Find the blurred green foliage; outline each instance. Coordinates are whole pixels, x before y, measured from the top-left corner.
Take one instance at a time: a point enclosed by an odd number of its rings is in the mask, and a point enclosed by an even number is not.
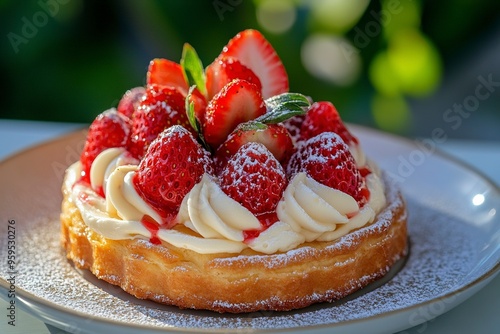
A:
[[[291,90],[310,95],[316,100],[331,100],[348,121],[374,125],[396,132],[405,130],[411,118],[405,97],[422,98],[434,92],[442,74],[455,59],[468,52],[467,48],[499,20],[500,2],[495,0],[417,1],[403,0],[373,1],[361,0],[345,1],[345,14],[329,21],[329,0],[290,0],[294,16],[283,24],[293,23],[283,32],[270,32],[259,21],[259,6],[270,0],[150,1],[120,1],[46,0],[32,1],[0,0],[0,28],[4,35],[0,63],[0,77],[3,82],[0,117],[7,118],[76,122],[90,122],[99,112],[114,106],[127,89],[144,84],[149,59],[160,57],[180,61],[183,42],[188,42],[195,48],[205,66],[210,64],[230,38],[243,29],[250,28],[261,30],[275,48],[288,70]],[[360,74],[347,86],[309,74],[303,63],[300,50],[307,38],[316,33],[334,36],[339,35],[356,48],[341,50],[359,58]],[[392,16],[387,24],[377,15],[397,4],[404,11]],[[363,44],[359,33],[369,33],[377,22],[381,31],[373,30]],[[276,15],[284,15],[291,9],[280,6]],[[376,108],[392,109],[385,114]],[[331,13],[337,13],[338,7],[334,7]]]

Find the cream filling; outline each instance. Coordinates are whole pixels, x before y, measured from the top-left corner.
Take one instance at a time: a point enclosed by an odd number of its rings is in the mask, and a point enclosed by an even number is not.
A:
[[[367,164],[367,160],[364,152],[361,148],[359,144],[353,144],[349,145],[349,150],[353,157],[358,167],[362,167],[366,165]]]
[[[260,229],[261,225],[258,219],[248,210],[223,192],[217,183],[206,173],[202,178],[185,197],[181,205],[176,223],[185,225],[197,235],[187,234],[174,229],[160,228],[157,236],[163,241],[178,247],[189,249],[199,253],[238,253],[248,247],[256,251],[268,254],[290,250],[305,242],[314,241],[331,241],[371,222],[386,203],[383,185],[376,172],[365,177],[371,200],[360,210],[354,198],[338,190],[324,186],[303,173],[299,173],[290,181],[277,208],[278,221],[253,239],[244,241],[244,231]],[[162,221],[158,213],[146,203],[136,191],[132,181],[137,168],[136,161],[131,161],[122,149],[110,149],[101,153],[95,160],[91,170],[91,183],[93,188],[103,186],[107,199],[102,198],[92,189],[76,182],[80,173],[80,166],[77,162],[66,171],[65,191],[71,192],[71,199],[81,212],[85,224],[106,238],[118,240],[122,239],[151,238],[151,233],[140,223],[143,216],[148,215],[158,222]]]
[[[154,219],[156,213],[151,215],[149,206],[147,212],[141,212],[139,208],[147,205],[133,189],[132,194],[133,201],[127,202],[124,189],[133,188],[129,176],[138,166],[120,166],[109,176],[119,179],[118,175],[124,175],[120,187],[113,187],[116,181],[109,179],[107,184],[108,194],[105,200],[92,189],[76,182],[80,173],[80,164],[76,163],[69,167],[66,173],[65,190],[71,192],[70,200],[77,206],[86,225],[106,238],[116,240],[143,238],[148,238],[152,235],[147,228],[140,221],[145,214],[149,214]],[[218,252],[239,253],[247,246],[243,243],[224,239],[209,239],[190,235],[171,229],[160,229],[157,236],[162,240],[177,247],[190,249],[201,254]],[[114,204],[118,203],[114,216],[108,212],[109,201]],[[129,215],[133,218],[125,219],[120,217]],[[132,204],[143,201],[138,205]],[[126,207],[125,211],[121,210]]]
[[[244,240],[243,231],[254,229],[260,229],[261,225],[258,219],[247,209],[225,194],[209,175],[205,174],[200,182],[186,195],[180,208],[178,218],[180,223],[182,223],[205,238],[224,238],[230,240],[242,242]]]
[[[349,223],[348,214],[355,215],[359,210],[357,202],[350,196],[338,190],[325,186],[310,178],[304,173],[298,173],[291,181],[285,190],[282,200],[278,203],[277,210],[279,220],[289,224],[293,230],[303,235],[307,242],[314,241],[324,233],[332,231],[336,229],[337,224],[344,224]]]

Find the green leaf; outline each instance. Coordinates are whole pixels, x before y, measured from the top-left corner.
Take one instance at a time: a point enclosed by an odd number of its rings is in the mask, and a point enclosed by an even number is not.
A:
[[[194,48],[189,44],[185,43],[183,48],[182,57],[180,63],[183,73],[189,86],[196,85],[201,93],[206,97],[206,80],[203,65],[196,52]]]
[[[196,89],[196,85],[194,85],[189,88],[189,90],[185,100],[185,107],[187,115],[188,120],[190,124],[197,133],[199,133],[201,129],[200,130],[200,125],[198,120],[197,119],[195,114],[194,103],[191,99],[194,89]]]
[[[276,109],[279,105],[291,103],[300,106],[306,107],[310,106],[310,102],[307,97],[299,93],[282,93],[284,94],[277,95],[269,98],[264,101],[268,109]]]
[[[255,119],[257,121],[266,124],[273,124],[280,123],[294,116],[299,115],[303,115],[307,112],[306,111],[302,109],[298,110],[291,110],[287,108],[283,110],[274,109],[276,110],[269,111],[265,114]]]
[[[244,123],[240,123],[237,127],[236,129],[244,131],[259,130],[265,130],[267,127],[267,125],[261,122],[259,122],[255,120],[251,120]]]
[[[204,138],[200,123],[197,117],[196,118],[195,107],[194,102],[191,100],[193,91],[198,87],[196,85],[192,85],[189,89],[188,93],[185,100],[185,107],[188,120],[190,124],[196,132],[198,136],[200,142],[208,152],[212,153],[211,147],[207,144]]]
[[[309,100],[304,95],[297,93],[284,93],[265,100],[268,112],[254,120],[266,124],[280,123],[294,116],[305,114],[307,109],[310,105]]]

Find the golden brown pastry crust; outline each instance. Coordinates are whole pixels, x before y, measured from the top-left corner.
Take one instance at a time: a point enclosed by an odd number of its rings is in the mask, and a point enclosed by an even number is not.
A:
[[[407,246],[406,207],[400,193],[386,181],[387,205],[379,214],[373,223],[331,242],[310,242],[288,252],[268,255],[245,249],[241,254],[200,254],[190,250],[178,248],[166,243],[154,245],[147,240],[108,240],[86,226],[77,208],[65,194],[61,214],[62,244],[68,256],[78,268],[88,269],[98,278],[120,287],[127,292],[137,297],[184,308],[202,309],[235,313],[268,310],[282,311],[300,308],[319,302],[336,300],[348,295],[385,275],[396,261],[406,254]]]

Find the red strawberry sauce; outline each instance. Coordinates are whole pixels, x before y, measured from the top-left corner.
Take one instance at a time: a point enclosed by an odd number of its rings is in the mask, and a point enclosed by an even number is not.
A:
[[[158,236],[158,232],[160,228],[160,226],[154,219],[147,215],[144,215],[141,220],[141,222],[143,225],[151,234],[150,242],[153,244],[157,245],[161,244],[161,240]]]
[[[77,185],[81,185],[85,187],[91,188],[90,186],[90,182],[86,180],[84,176],[81,177],[75,182],[72,187],[74,188]]]
[[[100,186],[95,189],[95,190],[97,194],[103,198],[105,198],[105,196],[104,191],[102,186]]]
[[[367,167],[363,167],[359,169],[360,173],[361,173],[362,177],[366,177],[367,175],[371,174],[372,171]]]
[[[276,212],[267,212],[269,213],[265,213],[257,215],[256,216],[259,220],[262,227],[261,229],[257,229],[247,230],[243,231],[244,241],[246,243],[247,243],[260,235],[260,233],[264,231],[272,225],[279,220]]]
[[[367,187],[363,187],[360,191],[360,195],[361,199],[359,204],[362,206],[368,202],[370,198],[370,192],[368,188]],[[363,167],[359,169],[362,177],[365,178],[370,174],[372,173],[371,169],[367,167]]]

